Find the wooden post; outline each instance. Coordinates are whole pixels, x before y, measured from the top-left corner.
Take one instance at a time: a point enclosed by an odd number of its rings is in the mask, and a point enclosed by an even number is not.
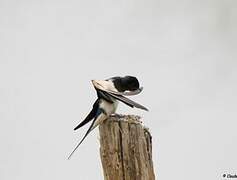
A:
[[[144,127],[139,120],[140,117],[132,115],[114,115],[109,118],[105,122],[101,124],[99,128],[100,134],[100,154],[103,168],[104,176],[104,180],[154,180],[155,178],[153,167],[152,156],[152,145],[151,136],[147,128]]]

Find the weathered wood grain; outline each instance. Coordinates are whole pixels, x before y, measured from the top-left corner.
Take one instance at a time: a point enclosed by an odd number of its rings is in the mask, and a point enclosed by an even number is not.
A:
[[[100,153],[104,174],[104,179],[107,180],[154,180],[155,178],[153,167],[152,156],[152,141],[151,136],[148,130],[139,121],[140,117],[132,115],[116,115],[112,116],[107,120],[99,127],[100,135]]]

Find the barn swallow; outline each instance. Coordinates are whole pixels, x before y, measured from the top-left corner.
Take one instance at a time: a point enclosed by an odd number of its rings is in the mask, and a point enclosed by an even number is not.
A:
[[[109,79],[103,80],[92,80],[92,83],[97,93],[97,97],[98,97],[94,104],[92,109],[85,119],[77,126],[73,129],[76,130],[83,126],[92,120],[93,120],[89,128],[84,136],[71,153],[68,158],[69,159],[91,131],[105,120],[112,114],[114,114],[117,108],[118,102],[119,101],[120,101],[126,104],[131,107],[136,107],[147,111],[149,110],[145,107],[123,96],[125,95],[129,96],[130,95],[134,95],[138,94],[142,91],[142,87],[139,86],[139,83],[136,77],[130,76],[126,76],[124,77],[113,77]]]

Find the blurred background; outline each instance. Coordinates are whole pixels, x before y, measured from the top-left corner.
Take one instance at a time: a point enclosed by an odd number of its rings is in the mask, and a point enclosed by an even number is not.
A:
[[[74,133],[73,128],[85,118],[96,98],[96,94],[91,83],[90,79],[105,79],[113,76],[136,75],[144,89],[142,93],[131,98],[148,107],[150,111],[146,112],[120,104],[118,113],[142,115],[144,125],[149,128],[153,136],[153,158],[156,176],[158,180],[170,180],[174,179],[191,180],[208,179],[212,180],[221,179],[224,173],[236,173],[237,161],[237,130],[237,59],[237,0],[231,0],[149,0],[105,1],[91,0],[87,1],[77,0],[43,0],[39,1],[21,0],[0,0],[0,160],[0,180],[57,179],[103,180],[103,174],[99,154],[99,142],[98,129],[92,132],[70,160],[66,160],[68,155],[87,130],[86,127]]]

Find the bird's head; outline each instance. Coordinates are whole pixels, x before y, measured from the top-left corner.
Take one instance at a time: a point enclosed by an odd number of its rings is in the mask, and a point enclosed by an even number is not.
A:
[[[133,91],[139,89],[139,82],[136,77],[130,76],[125,76],[125,77],[121,79],[122,87],[123,85],[124,90]]]

